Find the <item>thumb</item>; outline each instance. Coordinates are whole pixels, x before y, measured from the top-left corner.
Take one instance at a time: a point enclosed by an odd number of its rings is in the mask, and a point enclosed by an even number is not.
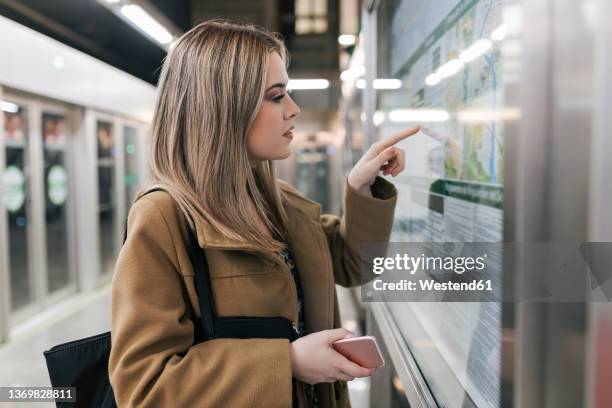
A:
[[[339,340],[350,337],[355,337],[354,333],[351,332],[343,328],[339,328],[337,329],[327,330],[328,334],[327,332],[328,339],[330,343]]]
[[[378,155],[375,157],[374,162],[375,162],[377,167],[379,168],[384,165],[387,161],[393,158],[396,153],[395,147],[393,146],[392,146],[384,150]]]

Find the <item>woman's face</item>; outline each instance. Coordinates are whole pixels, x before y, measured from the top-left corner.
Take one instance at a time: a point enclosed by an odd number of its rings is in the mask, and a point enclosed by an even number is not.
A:
[[[287,158],[290,154],[289,145],[293,137],[294,120],[300,114],[300,109],[288,94],[286,89],[288,78],[284,63],[278,53],[272,51],[268,60],[264,97],[261,107],[247,136],[247,149],[251,162],[255,163],[264,160],[277,160]]]

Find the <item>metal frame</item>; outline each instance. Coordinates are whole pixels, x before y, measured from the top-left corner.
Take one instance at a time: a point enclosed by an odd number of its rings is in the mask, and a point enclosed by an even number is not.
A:
[[[10,278],[8,256],[8,228],[6,220],[6,212],[4,202],[3,188],[0,188],[0,344],[8,339],[9,331],[10,307]],[[4,114],[0,114],[0,146],[5,146],[4,121]],[[5,149],[0,147],[0,168],[5,169]],[[4,100],[3,95],[3,89],[0,85],[0,101]]]
[[[392,363],[406,390],[406,395],[409,401],[411,408],[437,408],[438,406],[429,388],[425,379],[419,369],[416,361],[404,340],[400,331],[393,320],[389,310],[384,303],[373,302],[370,306],[371,313],[376,325],[379,329],[386,349],[392,359]],[[374,400],[371,405],[375,406]]]
[[[595,36],[595,48],[597,57],[594,71],[593,126],[591,152],[591,161],[589,221],[589,240],[596,242],[612,242],[612,219],[607,208],[612,199],[609,176],[612,172],[612,162],[607,154],[612,150],[612,141],[609,136],[609,130],[612,126],[612,117],[609,113],[609,108],[612,104],[612,44],[609,40],[612,36],[612,3],[603,0],[598,2],[600,19]],[[597,351],[606,347],[610,350],[610,341],[609,334],[612,327],[612,303],[590,303],[588,310],[588,335],[586,340],[589,353],[586,366],[587,374],[585,384],[587,396],[585,406],[593,408],[607,406],[612,403],[612,390],[606,386],[606,378],[604,373],[612,373],[612,365],[610,359],[598,358]],[[612,254],[608,254],[609,264],[612,264]]]
[[[520,2],[523,12],[521,42],[523,53],[521,57],[523,83],[515,101],[523,110],[519,132],[510,139],[512,145],[510,160],[515,162],[514,177],[515,195],[508,198],[514,209],[514,237],[517,242],[560,241],[580,243],[588,240],[589,208],[589,194],[587,181],[591,179],[590,145],[592,93],[593,48],[584,45],[592,43],[592,36],[581,17],[581,2],[541,0],[537,2]],[[584,406],[586,399],[585,384],[587,303],[550,303],[525,303],[516,305],[514,396],[514,405],[547,407],[568,406]],[[517,274],[516,281],[518,289],[531,283]],[[575,134],[584,135],[579,142]]]

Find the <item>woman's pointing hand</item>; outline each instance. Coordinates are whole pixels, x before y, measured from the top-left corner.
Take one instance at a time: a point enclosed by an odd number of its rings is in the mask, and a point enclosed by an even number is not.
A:
[[[385,139],[373,143],[361,158],[355,165],[349,174],[348,179],[348,184],[354,189],[365,195],[371,196],[371,192],[370,188],[381,170],[385,176],[389,174],[395,177],[404,170],[405,164],[405,153],[403,149],[394,146],[399,142],[419,132],[421,126],[416,126],[395,134]]]

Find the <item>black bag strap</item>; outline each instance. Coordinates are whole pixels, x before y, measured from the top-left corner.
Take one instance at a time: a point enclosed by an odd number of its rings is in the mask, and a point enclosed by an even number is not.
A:
[[[196,342],[211,339],[215,337],[214,324],[214,319],[216,312],[213,300],[210,279],[208,264],[205,253],[199,245],[197,238],[192,229],[188,227],[188,234],[189,256],[194,269],[198,299],[201,315],[201,325],[196,321],[194,325],[196,329]],[[161,188],[154,187],[146,191],[137,198],[137,200],[148,194],[157,191],[166,191]],[[124,244],[127,238],[127,221],[126,219],[124,233]]]
[[[188,226],[188,235],[189,255],[195,274],[196,287],[201,315],[200,322],[195,319],[194,324],[195,332],[194,343],[216,338],[250,338],[254,337],[273,338],[286,338],[293,342],[297,337],[297,331],[290,320],[283,317],[255,317],[243,316],[221,317],[217,316],[213,295],[208,263],[205,252],[199,245],[195,232]],[[155,191],[166,191],[161,188],[153,187],[142,194],[138,198]],[[125,224],[124,243],[127,237],[127,223]]]
[[[201,325],[202,327],[201,340],[206,340],[215,338],[215,327],[214,320],[217,315],[212,291],[208,264],[205,252],[199,245],[197,238],[191,228],[186,228],[188,229],[190,245],[190,256],[193,257],[192,264],[195,270],[195,278],[201,317]]]

